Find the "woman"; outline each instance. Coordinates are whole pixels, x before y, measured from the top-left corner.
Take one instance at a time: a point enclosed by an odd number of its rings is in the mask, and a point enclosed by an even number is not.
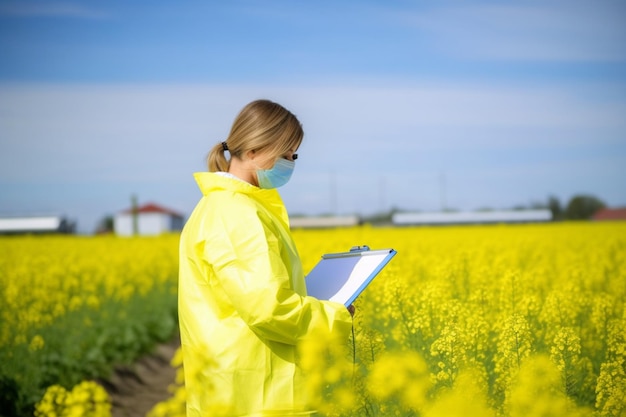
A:
[[[208,157],[209,172],[196,173],[195,178],[203,195],[190,217],[181,235],[180,252],[179,313],[187,396],[187,416],[203,416],[221,412],[232,416],[263,415],[308,415],[303,379],[296,358],[297,343],[318,330],[337,332],[347,337],[351,324],[351,313],[342,304],[308,297],[301,262],[290,232],[286,210],[276,188],[289,181],[303,136],[302,128],[296,117],[280,105],[266,100],[257,100],[244,107],[235,120],[227,140],[214,146]]]

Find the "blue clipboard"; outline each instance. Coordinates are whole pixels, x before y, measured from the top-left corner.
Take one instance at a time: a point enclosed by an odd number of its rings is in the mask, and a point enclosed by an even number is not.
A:
[[[306,277],[307,295],[323,300],[329,300],[342,303],[347,307],[351,305],[354,301],[397,253],[394,249],[370,250],[369,246],[358,246],[353,248],[348,252],[324,254],[322,258]]]

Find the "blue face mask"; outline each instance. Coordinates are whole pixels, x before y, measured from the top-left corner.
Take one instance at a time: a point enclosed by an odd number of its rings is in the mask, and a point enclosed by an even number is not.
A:
[[[256,171],[259,185],[260,188],[267,189],[277,188],[286,184],[289,180],[295,168],[295,162],[284,158],[279,158],[271,169],[263,170],[265,169],[259,169]]]

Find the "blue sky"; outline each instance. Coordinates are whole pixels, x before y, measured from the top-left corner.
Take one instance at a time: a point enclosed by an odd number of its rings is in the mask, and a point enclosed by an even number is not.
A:
[[[291,214],[358,213],[366,215],[393,207],[412,210],[504,208],[546,201],[551,194],[565,204],[575,194],[593,194],[612,206],[626,206],[626,5],[621,1],[346,1],[110,2],[0,1],[0,215],[59,213],[77,220],[81,231],[91,232],[100,218],[127,208],[134,193],[141,203],[156,202],[188,215],[200,196],[190,174],[205,169],[204,160],[209,147],[225,138],[237,111],[252,99],[270,98],[292,110],[304,124],[305,138],[292,182],[280,190]]]

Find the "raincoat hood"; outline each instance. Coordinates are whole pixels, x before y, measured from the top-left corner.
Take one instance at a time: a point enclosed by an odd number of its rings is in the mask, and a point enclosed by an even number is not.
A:
[[[195,177],[203,196],[188,220],[181,235],[179,285],[179,315],[187,397],[187,416],[224,415],[234,416],[295,415],[308,414],[305,384],[296,354],[298,342],[317,331],[332,331],[347,336],[351,325],[351,316],[342,304],[308,297],[301,262],[290,232],[287,212],[277,190],[256,187],[243,181],[213,173],[195,173]]]

